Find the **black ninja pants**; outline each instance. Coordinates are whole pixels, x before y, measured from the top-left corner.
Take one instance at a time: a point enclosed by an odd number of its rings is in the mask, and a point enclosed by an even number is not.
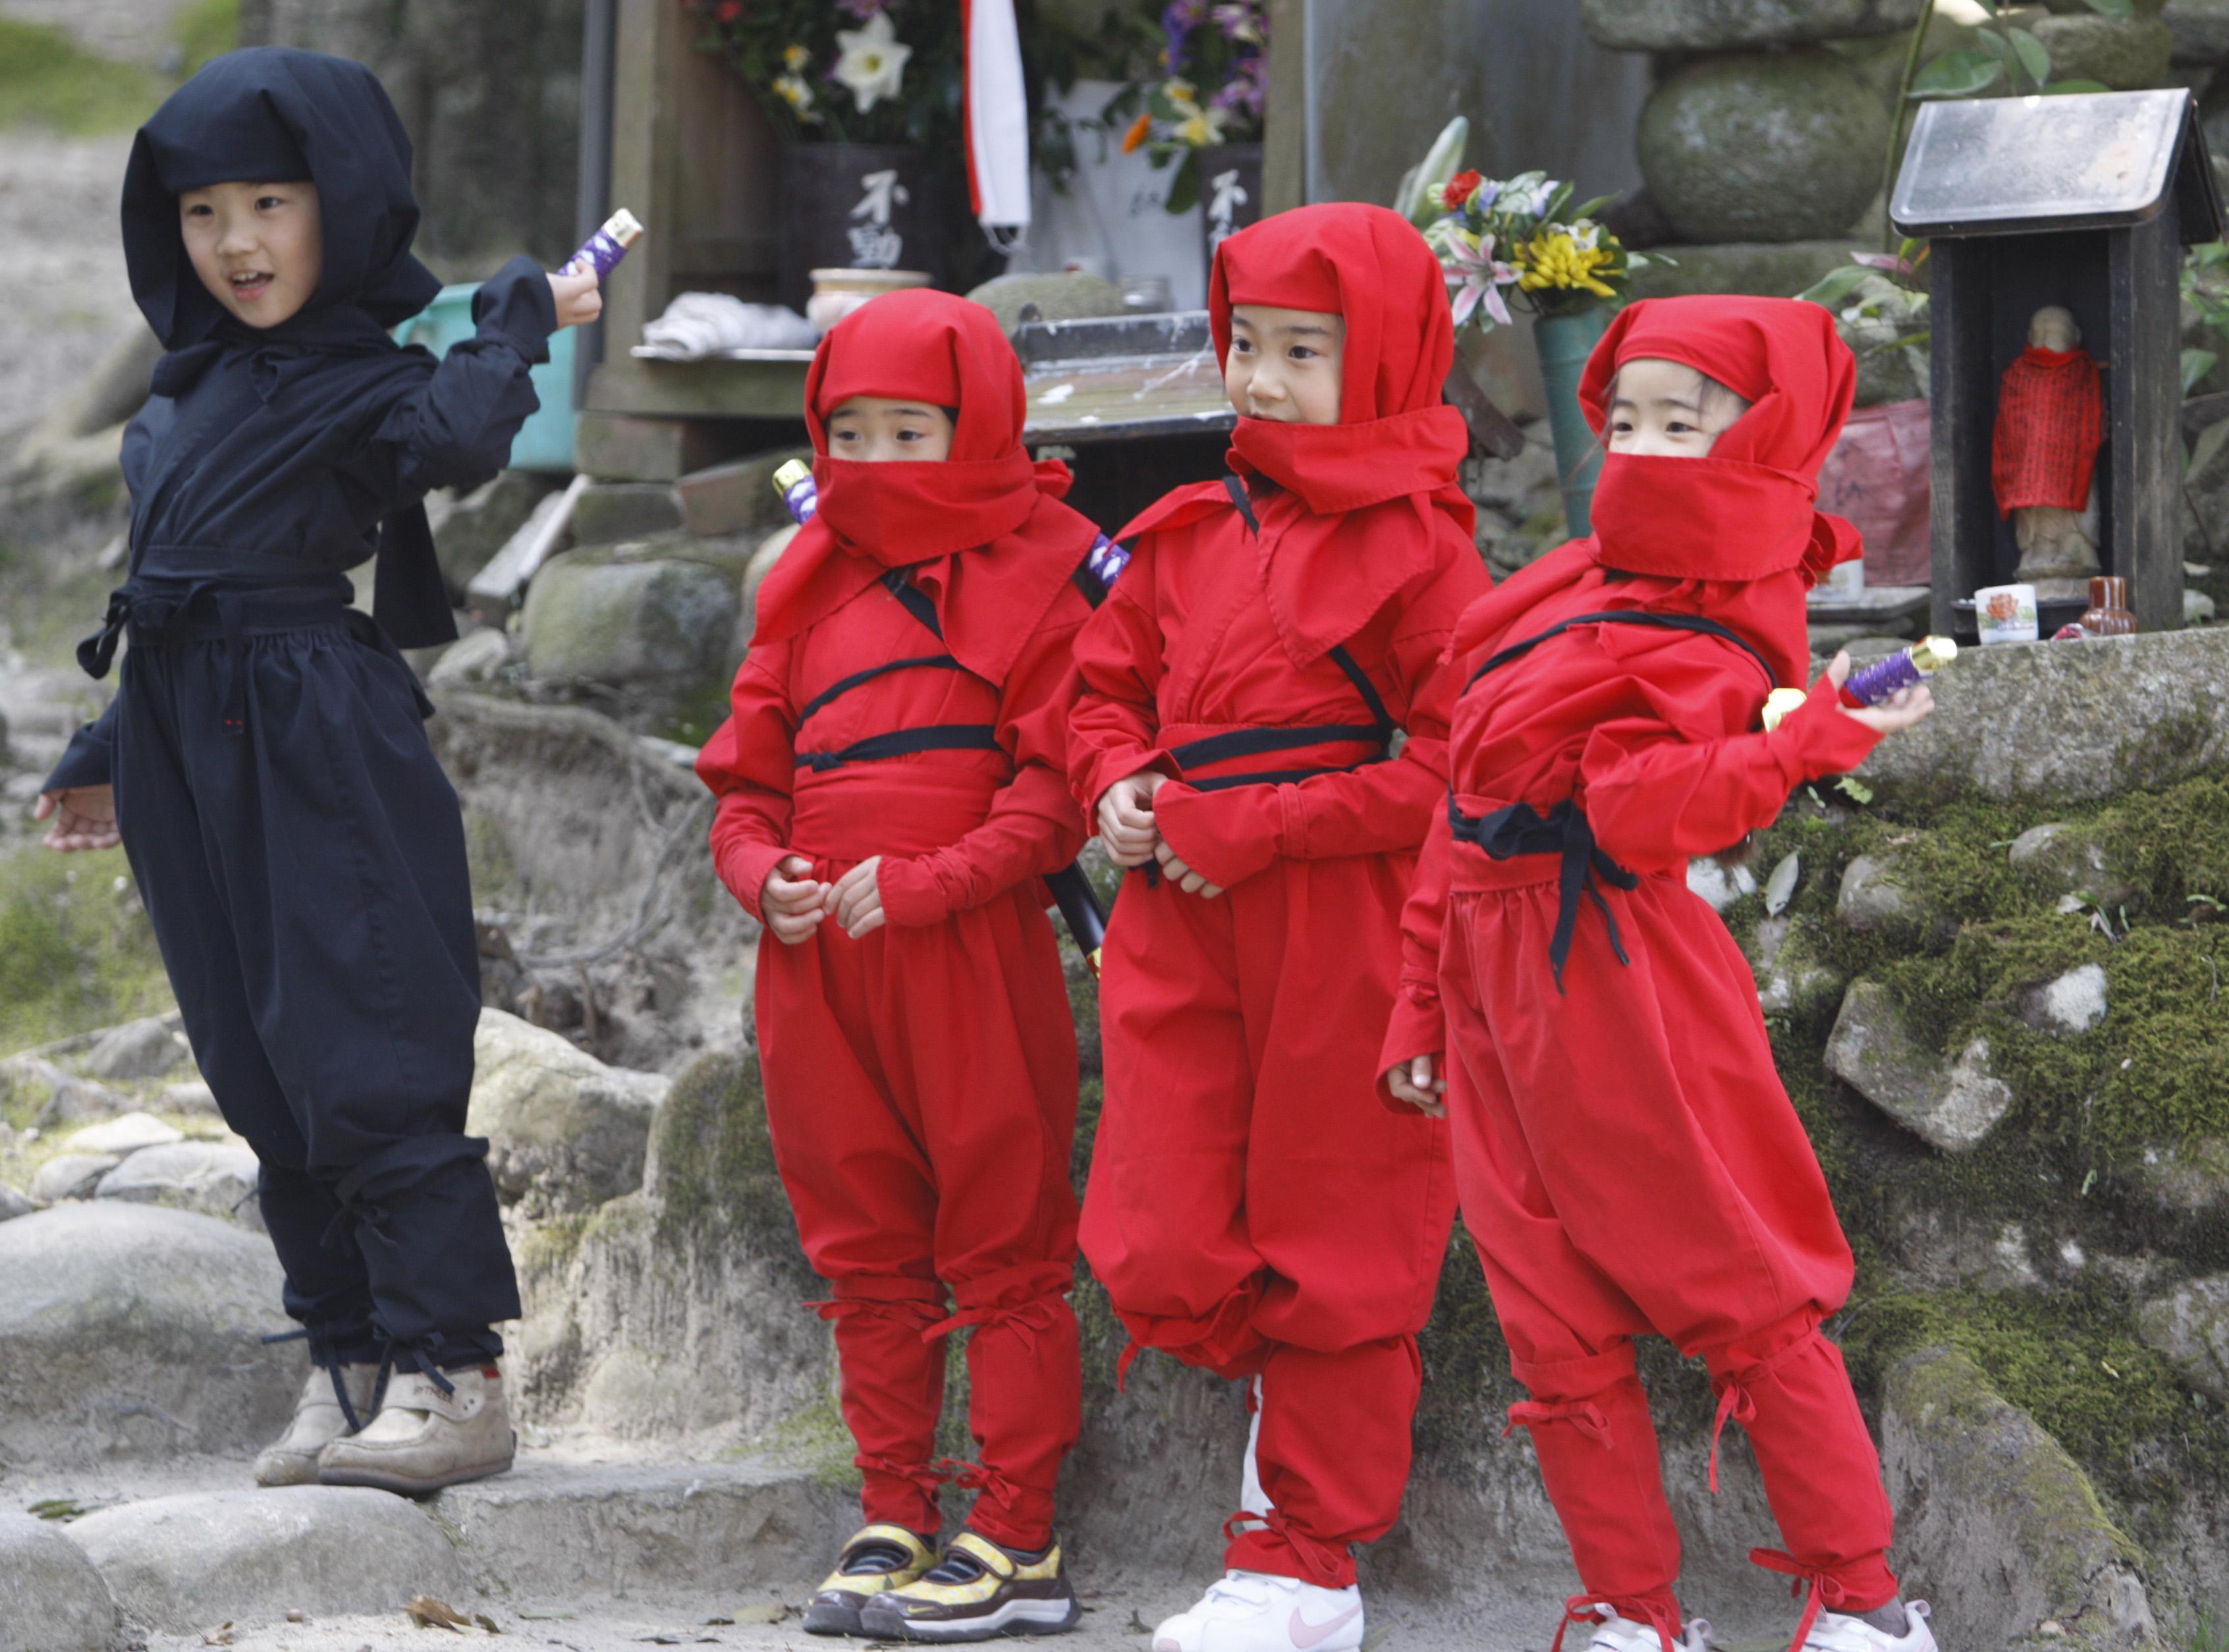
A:
[[[306,1330],[318,1361],[376,1360],[391,1345],[447,1366],[474,1363],[502,1352],[494,1326],[521,1310],[482,1141],[465,1135],[480,987],[459,801],[425,737],[423,698],[406,665],[364,617],[330,609],[315,623],[236,628],[229,646],[214,625],[134,631],[123,671],[114,774],[119,827],[200,1066],[228,1122],[260,1158],[260,1207],[286,1275],[285,1308]]]

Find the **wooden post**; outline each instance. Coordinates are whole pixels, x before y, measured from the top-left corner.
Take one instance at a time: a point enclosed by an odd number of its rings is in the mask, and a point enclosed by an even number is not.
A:
[[[1263,135],[1264,153],[1262,213],[1264,216],[1305,204],[1307,197],[1306,159],[1308,98],[1307,80],[1307,0],[1269,0],[1269,55]]]
[[[2110,304],[2117,368],[2105,376],[2113,547],[2110,571],[2127,576],[2131,608],[2142,632],[2176,630],[2182,625],[2182,492],[2181,470],[2179,272],[2181,258],[2175,194],[2171,190],[2155,217],[2108,235],[2110,247]]]
[[[1994,582],[1997,513],[1989,485],[1989,453],[1995,420],[1996,382],[1990,350],[1994,247],[1985,240],[1938,240],[1930,260],[1930,416],[1937,435],[1931,445],[1931,629],[1939,635],[1953,634],[1953,602]]]

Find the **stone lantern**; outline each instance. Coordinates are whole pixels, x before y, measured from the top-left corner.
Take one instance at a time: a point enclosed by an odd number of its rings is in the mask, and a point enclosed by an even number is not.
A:
[[[2003,375],[2028,344],[2032,318],[2048,305],[2072,311],[2082,344],[2102,369],[2104,445],[2096,461],[2097,556],[2105,574],[2125,577],[2140,629],[2170,630],[2181,625],[2183,590],[2179,288],[2182,247],[2223,238],[2222,206],[2189,91],[2175,90],[1939,102],[1921,109],[1893,195],[1890,215],[1900,232],[1930,240],[1933,629],[1952,634],[1961,603],[1980,588],[2010,582],[2020,560],[2013,523],[2001,513],[1992,486],[1992,447]]]

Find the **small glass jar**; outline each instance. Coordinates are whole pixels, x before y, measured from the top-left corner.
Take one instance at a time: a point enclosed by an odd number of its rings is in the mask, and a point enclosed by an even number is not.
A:
[[[2079,622],[2085,634],[2091,637],[2135,634],[2137,629],[2135,617],[2128,607],[2127,582],[2124,577],[2101,575],[2089,579],[2090,608],[2082,616]]]

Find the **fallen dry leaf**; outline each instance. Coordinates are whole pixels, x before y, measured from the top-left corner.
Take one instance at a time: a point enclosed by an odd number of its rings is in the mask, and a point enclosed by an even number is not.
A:
[[[403,1610],[421,1628],[438,1627],[461,1633],[469,1623],[446,1603],[430,1596],[420,1595],[410,1598]]]
[[[784,1603],[766,1603],[741,1608],[734,1611],[731,1621],[736,1624],[774,1624],[781,1623],[790,1615],[792,1609]]]
[[[234,1644],[233,1624],[229,1621],[216,1629],[205,1633],[202,1638],[202,1643],[207,1646],[229,1646]]]
[[[472,1621],[488,1633],[493,1635],[501,1635],[504,1632],[497,1623],[486,1615],[475,1613]]]

